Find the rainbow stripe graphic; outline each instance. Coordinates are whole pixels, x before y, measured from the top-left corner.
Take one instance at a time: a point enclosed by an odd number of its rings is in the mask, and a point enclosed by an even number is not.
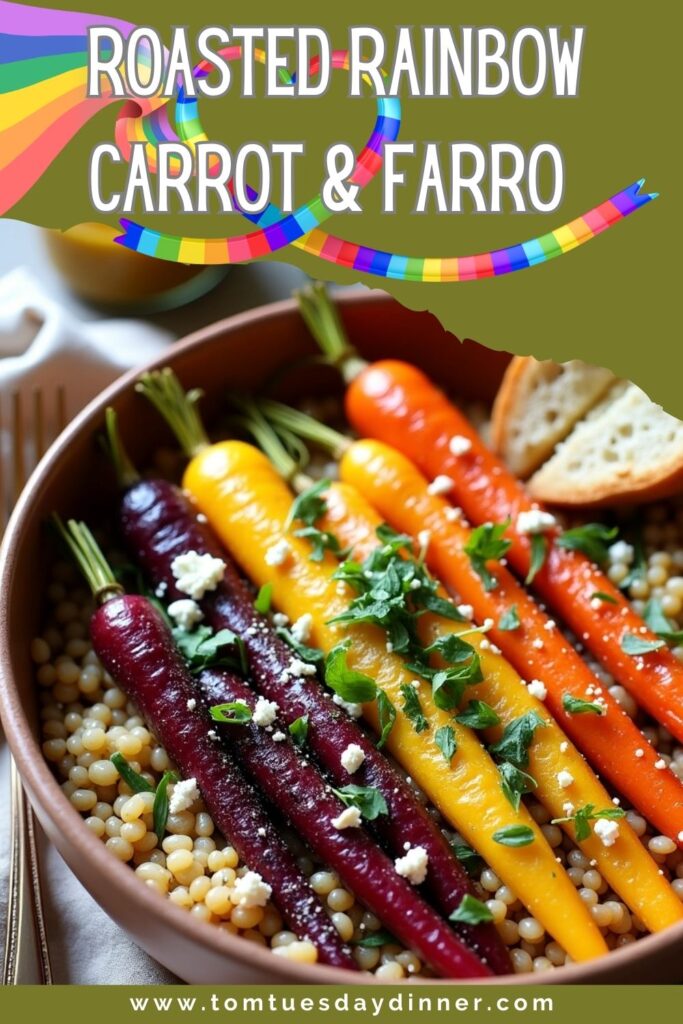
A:
[[[206,265],[250,262],[291,246],[333,264],[376,277],[415,282],[462,282],[508,274],[549,261],[585,243],[653,200],[657,194],[642,192],[643,178],[577,218],[550,232],[521,243],[476,255],[448,257],[418,257],[387,252],[370,246],[356,244],[324,231],[321,226],[332,214],[318,195],[287,215],[270,202],[258,215],[240,209],[231,190],[234,207],[255,226],[251,231],[228,238],[198,238],[160,233],[128,219],[121,219],[123,234],[116,240],[129,249],[170,261]],[[107,94],[98,98],[87,97],[87,31],[92,25],[114,25],[126,39],[135,26],[120,19],[33,7],[0,1],[0,214],[6,213],[23,197],[73,136],[99,111],[121,99]],[[187,96],[179,84],[174,107],[167,97],[131,98],[122,105],[115,127],[115,141],[124,159],[129,159],[132,143],[145,143],[149,171],[155,171],[159,143],[179,140],[193,150],[199,142],[208,140],[202,127],[197,100]],[[381,170],[384,144],[398,138],[402,113],[398,99],[378,97],[375,124],[344,185],[363,187]],[[349,70],[348,51],[335,51],[331,60],[334,69]],[[226,60],[241,60],[241,47],[227,47],[221,54]],[[199,63],[193,72],[198,79],[211,73],[211,62]],[[283,70],[280,77],[287,83],[296,79]],[[265,63],[264,51],[255,51],[255,59]],[[149,59],[143,51],[138,59],[143,67]],[[312,73],[317,70],[317,57],[311,63]],[[248,190],[251,201],[257,198],[255,190]]]

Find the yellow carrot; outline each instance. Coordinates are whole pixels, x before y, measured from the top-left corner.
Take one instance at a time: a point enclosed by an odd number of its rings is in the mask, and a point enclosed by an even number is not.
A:
[[[310,560],[311,546],[286,528],[293,497],[288,487],[262,452],[249,445],[236,441],[217,444],[200,451],[189,463],[182,482],[231,554],[256,584],[272,583],[274,604],[292,619],[308,613],[312,618],[311,643],[327,653],[342,640],[350,639],[349,666],[371,677],[397,708],[397,718],[386,745],[448,821],[474,846],[531,912],[576,960],[586,960],[603,954],[607,947],[587,908],[532,817],[523,806],[516,812],[502,793],[497,768],[473,732],[455,722],[451,715],[436,707],[426,686],[421,690],[421,702],[431,727],[429,734],[417,733],[401,708],[401,687],[414,679],[401,658],[387,650],[385,636],[378,627],[366,624],[332,624],[329,620],[347,609],[352,592],[332,578],[337,563],[328,552],[319,563]],[[511,848],[493,840],[493,834],[510,826],[524,826],[534,839],[524,847]],[[458,750],[449,763],[433,742],[433,731],[444,726],[452,727]],[[365,715],[377,727],[375,702],[364,706]]]

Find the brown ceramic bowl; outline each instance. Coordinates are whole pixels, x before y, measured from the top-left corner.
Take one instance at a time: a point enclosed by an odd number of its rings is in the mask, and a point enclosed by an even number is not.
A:
[[[83,411],[47,453],[21,497],[5,537],[0,574],[0,664],[3,726],[38,817],[50,840],[94,898],[146,951],[182,978],[193,983],[306,983],[366,981],[368,977],[321,966],[296,965],[272,955],[266,950],[196,920],[141,884],[129,867],[116,860],[90,832],[64,796],[40,750],[29,644],[39,628],[46,547],[44,523],[54,508],[66,515],[94,515],[114,498],[109,470],[93,439],[103,424],[105,406],[112,404],[117,409],[125,441],[138,465],[144,465],[155,448],[169,439],[157,416],[132,390],[136,374],[129,374],[113,385]],[[286,301],[242,314],[203,329],[164,354],[155,365],[172,364],[185,384],[205,388],[207,417],[221,403],[227,390],[256,389],[278,369],[290,370],[282,384],[286,396],[307,394],[336,386],[334,374],[295,368],[299,358],[314,351],[293,302]],[[456,394],[468,399],[491,400],[509,357],[468,342],[461,343],[444,332],[432,315],[407,311],[384,294],[363,292],[343,296],[341,311],[356,346],[369,358],[392,355],[414,361]],[[683,924],[585,965],[573,965],[545,976],[543,982],[607,983],[680,981],[683,941]],[[521,985],[533,979],[523,975],[508,979]]]

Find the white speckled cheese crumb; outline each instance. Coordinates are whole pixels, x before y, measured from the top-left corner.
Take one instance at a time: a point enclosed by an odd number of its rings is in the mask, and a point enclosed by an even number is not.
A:
[[[564,753],[569,749],[569,745],[567,741],[562,741],[560,745],[560,752]]]
[[[188,809],[200,796],[195,777],[187,780],[182,780],[175,784],[174,788],[169,801],[169,813],[174,814]]]
[[[543,533],[556,526],[556,519],[552,514],[538,509],[530,509],[532,510],[523,511],[518,514],[516,525],[517,531],[522,534],[538,534]]]
[[[365,754],[361,747],[357,744],[351,742],[342,753],[340,758],[342,767],[351,774],[358,770],[365,760]]]
[[[574,804],[570,802],[563,803],[563,811],[566,816],[569,817],[573,816],[575,812]]]
[[[196,602],[190,598],[177,600],[171,603],[167,609],[168,613],[178,627],[185,631],[190,631],[192,627],[202,620],[204,616],[200,608]]]
[[[336,830],[343,830],[349,828],[353,828],[360,827],[362,818],[359,808],[355,807],[346,807],[343,812],[337,817],[332,819],[331,823]]]
[[[655,769],[660,770],[665,770],[667,766],[666,762],[663,758],[659,758],[654,765]]]
[[[359,718],[362,713],[362,706],[359,704],[346,701],[337,694],[334,694],[332,698],[333,702],[334,703],[343,709],[353,718]]]
[[[545,685],[542,681],[534,679],[528,685],[528,692],[539,700],[544,701],[547,696],[547,689]]]
[[[421,549],[426,549],[430,543],[431,537],[431,531],[426,529],[420,531],[417,536],[418,543]]]
[[[207,553],[201,555],[195,551],[189,551],[174,558],[171,567],[178,589],[196,601],[201,599],[206,592],[215,590],[218,584],[223,578],[226,566],[222,560]]]
[[[428,861],[428,856],[426,850],[420,846],[414,846],[404,856],[395,860],[395,867],[397,874],[405,878],[413,885],[418,885],[424,882],[427,873]]]
[[[611,847],[615,842],[619,834],[619,825],[617,821],[605,819],[599,819],[595,822],[594,829],[595,833],[605,847]]]
[[[196,698],[191,698],[186,701],[186,706],[189,711],[194,711],[196,707],[197,703]]]
[[[309,640],[313,621],[311,613],[305,613],[294,622],[291,628],[291,633],[294,640],[298,643],[304,644]]]
[[[279,709],[277,703],[268,700],[263,697],[259,697],[254,708],[252,716],[252,720],[254,724],[260,727],[265,727],[271,725],[275,720],[277,712]]]
[[[427,490],[430,495],[443,495],[448,493],[454,488],[455,483],[451,477],[442,474],[436,476],[432,482],[428,486]]]
[[[557,781],[559,785],[562,789],[566,789],[570,787],[574,782],[574,778],[569,771],[563,769],[557,773]]]
[[[272,734],[272,738],[274,742],[285,742],[286,736],[284,732],[278,730]]]
[[[472,446],[472,442],[467,438],[462,435],[454,435],[449,442],[449,451],[456,456],[464,454],[470,450]]]
[[[235,880],[233,891],[231,898],[233,903],[243,907],[264,907],[271,895],[271,886],[264,882],[261,875],[252,871],[248,871],[243,875]]]
[[[288,542],[283,538],[274,543],[266,550],[265,557],[266,564],[270,566],[282,566],[291,552],[291,548]]]
[[[473,606],[468,604],[461,604],[456,607],[459,614],[470,621],[473,617]]]

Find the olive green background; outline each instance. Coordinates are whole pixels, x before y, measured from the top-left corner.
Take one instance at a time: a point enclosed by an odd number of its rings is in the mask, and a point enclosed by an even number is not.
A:
[[[324,25],[335,47],[346,47],[348,25],[373,24],[385,33],[390,54],[397,25],[445,24],[496,25],[509,32],[523,25],[586,25],[579,97],[558,99],[550,90],[536,98],[522,98],[512,91],[498,98],[403,98],[403,125],[398,141],[472,141],[485,146],[494,141],[514,141],[527,150],[540,141],[556,142],[564,153],[566,184],[562,206],[552,214],[413,214],[420,162],[408,163],[411,186],[399,191],[400,203],[396,215],[381,214],[381,183],[377,179],[359,195],[363,214],[335,214],[324,227],[353,241],[411,255],[468,255],[529,239],[569,221],[643,176],[660,198],[579,249],[546,264],[499,278],[448,284],[398,283],[342,270],[290,248],[272,257],[299,266],[314,276],[347,284],[357,281],[388,290],[408,307],[431,310],[458,337],[471,337],[493,347],[563,360],[580,356],[634,379],[671,412],[683,417],[678,234],[681,228],[679,44],[683,18],[681,5],[657,0],[647,3],[583,0],[474,3],[428,0],[417,7],[404,1],[369,5],[366,1],[332,5],[299,0],[286,5],[270,0],[247,6],[173,0],[147,5],[121,0],[68,5],[153,25],[168,42],[170,24],[186,25],[193,34],[208,24]],[[297,204],[318,193],[324,178],[323,152],[335,140],[362,146],[376,117],[371,97],[349,99],[347,73],[335,71],[332,88],[323,98],[241,98],[236,90],[217,100],[199,100],[208,135],[234,148],[247,141],[306,141],[307,155],[297,161]],[[98,142],[112,140],[117,107],[113,105],[90,122],[25,198],[8,213],[10,217],[61,228],[90,218],[117,222],[91,211],[87,185],[89,153]],[[235,215],[141,216],[145,225],[185,235],[228,235],[250,230],[247,222]],[[121,173],[108,176],[109,185],[122,180]]]

